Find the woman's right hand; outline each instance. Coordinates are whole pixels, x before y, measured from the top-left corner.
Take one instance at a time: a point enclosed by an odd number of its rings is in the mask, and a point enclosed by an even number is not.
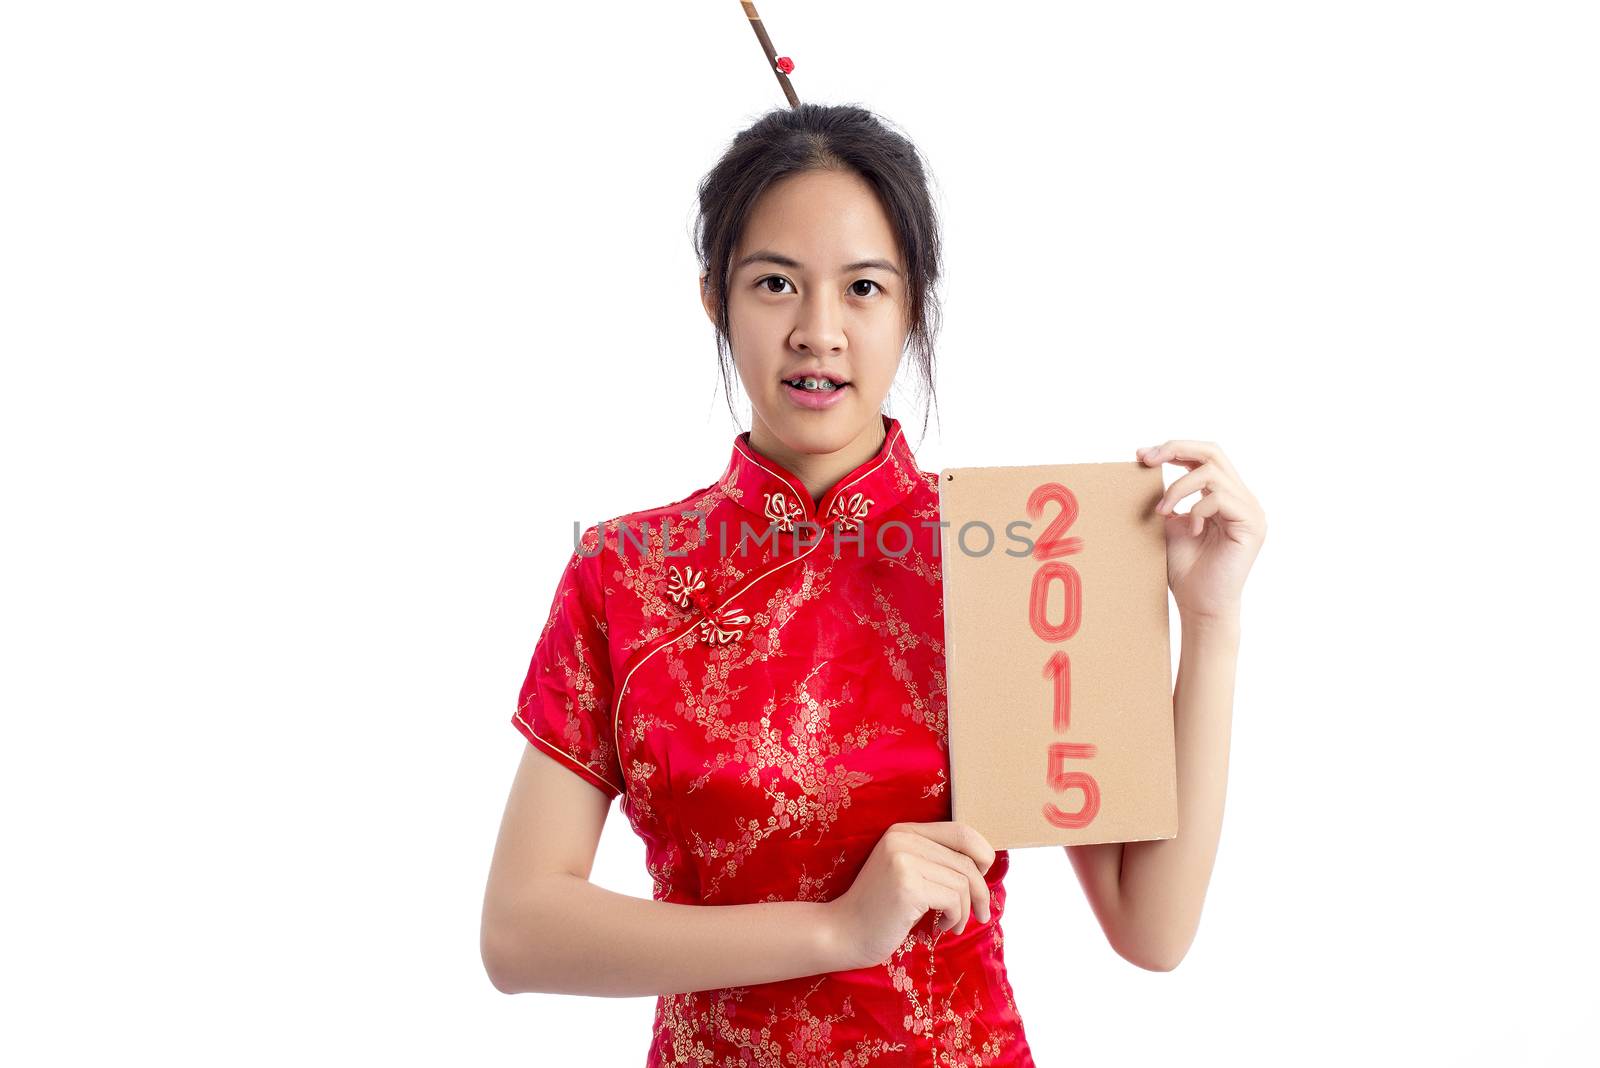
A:
[[[975,912],[981,924],[990,921],[990,893],[984,875],[995,860],[995,852],[981,834],[965,822],[894,823],[883,834],[847,892],[828,903],[835,926],[834,932],[843,970],[874,966],[888,960],[926,913],[936,909],[942,912],[934,934],[947,930],[964,931],[970,915]]]

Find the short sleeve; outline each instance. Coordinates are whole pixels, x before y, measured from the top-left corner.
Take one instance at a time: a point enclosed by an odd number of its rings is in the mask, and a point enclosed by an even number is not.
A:
[[[536,643],[512,723],[528,741],[612,798],[623,792],[623,778],[617,753],[612,720],[613,690],[605,620],[602,569],[603,548],[592,526],[563,570],[548,617]]]

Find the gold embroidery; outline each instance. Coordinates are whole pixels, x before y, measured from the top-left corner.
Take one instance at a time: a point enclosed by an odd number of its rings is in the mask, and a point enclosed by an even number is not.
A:
[[[742,627],[751,623],[750,616],[737,607],[728,607],[709,615],[698,625],[702,639],[709,644],[722,644],[739,639],[743,634]]]
[[[804,515],[804,509],[796,502],[790,502],[784,492],[770,492],[765,495],[765,516],[771,519],[780,531],[791,532],[795,521]]]
[[[772,802],[764,820],[734,817],[734,837],[705,839],[692,827],[689,832],[695,843],[689,854],[707,862],[710,873],[701,895],[707,902],[721,893],[725,880],[735,876],[765,840],[785,830],[789,839],[805,836],[820,846],[851,804],[852,792],[874,780],[871,774],[852,768],[844,757],[853,752],[867,749],[876,737],[902,735],[905,728],[869,721],[836,733],[830,720],[834,709],[853,705],[848,683],[830,700],[812,691],[826,689],[816,678],[826,665],[817,665],[804,680],[797,682],[782,707],[788,712],[785,727],[773,725],[779,714],[779,698],[769,697],[758,723],[718,724],[709,734],[727,732],[730,741],[705,762],[706,771],[688,783],[687,795],[702,790],[730,764],[745,768],[740,780],[762,790],[762,796]]]
[[[681,571],[677,565],[671,565],[667,596],[682,608],[686,608],[690,606],[693,593],[705,589],[705,571],[696,572],[692,567],[685,566]]]
[[[844,530],[854,530],[867,515],[873,501],[857,491],[847,499],[842,496],[835,498],[826,516],[830,520],[837,520]]]

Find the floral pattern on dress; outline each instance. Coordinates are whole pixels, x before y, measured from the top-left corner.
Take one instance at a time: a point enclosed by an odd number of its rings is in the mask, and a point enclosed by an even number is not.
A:
[[[937,475],[919,470],[898,421],[886,415],[881,449],[814,501],[796,477],[737,434],[722,477],[678,502],[618,517],[584,530],[539,637],[513,722],[530,742],[613,798],[644,843],[654,899],[700,905],[832,900],[848,889],[885,830],[896,823],[951,819]],[[992,921],[936,935],[931,911],[914,926],[893,956],[873,967],[658,998],[646,1065],[770,1068],[852,1065],[1031,1066],[1033,1062],[1004,966],[1002,924],[1009,855],[1000,850],[988,873]]]

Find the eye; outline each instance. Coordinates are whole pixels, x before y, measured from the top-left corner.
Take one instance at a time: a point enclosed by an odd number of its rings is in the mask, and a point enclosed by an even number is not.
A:
[[[766,291],[775,295],[783,294],[783,289],[771,289],[767,284],[771,282],[777,282],[783,285],[793,285],[787,278],[777,275],[768,275],[757,280],[756,285],[766,287]],[[855,288],[864,284],[881,293],[886,292],[883,286],[873,280],[863,278],[851,283],[852,292],[859,297],[867,297],[873,295],[871,290],[865,293],[856,291]]]

